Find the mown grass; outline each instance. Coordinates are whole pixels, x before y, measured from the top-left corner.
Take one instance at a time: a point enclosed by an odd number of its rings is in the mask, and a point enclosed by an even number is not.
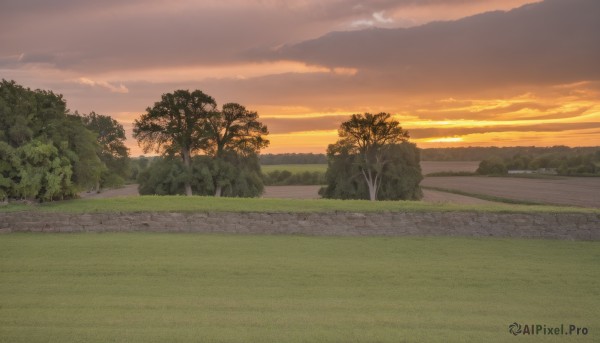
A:
[[[29,205],[17,204],[11,204],[0,207],[0,213],[5,212],[31,211],[80,213],[117,212],[222,212],[360,212],[380,212],[391,211],[420,212],[435,211],[439,212],[454,211],[469,211],[511,213],[532,212],[545,212],[600,213],[600,209],[555,206],[496,204],[492,205],[469,205],[430,203],[415,201],[380,201],[374,202],[363,200],[302,199],[231,198],[220,198],[195,196],[191,197],[181,196],[137,196],[100,199],[82,199]]]
[[[527,338],[509,335],[509,323],[574,324],[589,328],[589,336],[567,337],[574,342],[597,342],[600,332],[600,243],[538,240],[443,238],[423,238],[259,236],[236,236],[138,233],[134,234],[11,234],[0,237],[0,342],[416,342],[505,342]],[[564,341],[565,337],[538,336],[528,338],[546,342]]]
[[[268,173],[276,170],[281,171],[288,171],[292,173],[292,174],[306,172],[320,172],[325,173],[327,169],[327,164],[283,164],[281,165],[261,165],[261,169],[263,173]]]

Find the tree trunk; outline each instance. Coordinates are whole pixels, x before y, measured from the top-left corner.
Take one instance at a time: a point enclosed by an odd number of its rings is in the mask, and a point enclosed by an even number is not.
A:
[[[192,193],[191,183],[189,181],[185,181],[185,190],[186,196],[190,196],[194,195]]]
[[[368,181],[369,192],[370,200],[372,201],[376,201],[376,187],[370,183]]]
[[[216,185],[215,197],[221,197],[222,193],[222,186],[219,184]]]
[[[366,174],[364,170],[362,170],[363,175],[366,181],[367,185],[369,189],[369,196],[371,201],[376,201],[377,199],[377,178],[376,176],[373,180],[372,174],[370,170]]]
[[[185,168],[186,172],[187,175],[184,183],[186,196],[192,196],[192,191],[190,179],[191,173],[191,154],[190,150],[182,149],[182,155]]]

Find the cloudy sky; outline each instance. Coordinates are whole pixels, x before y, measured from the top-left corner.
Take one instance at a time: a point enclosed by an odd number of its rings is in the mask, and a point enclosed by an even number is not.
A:
[[[0,0],[0,76],[31,88],[50,89],[65,96],[70,110],[85,113],[92,111],[113,116],[130,131],[133,121],[164,94],[179,89],[199,89],[216,98],[218,103],[237,102],[257,112],[270,129],[271,146],[266,152],[322,152],[337,139],[337,127],[353,113],[391,111],[420,147],[551,145],[587,146],[600,144],[600,1],[596,0],[295,0],[202,0],[129,0],[84,1],[80,0]],[[134,155],[142,153],[134,140],[127,141]]]

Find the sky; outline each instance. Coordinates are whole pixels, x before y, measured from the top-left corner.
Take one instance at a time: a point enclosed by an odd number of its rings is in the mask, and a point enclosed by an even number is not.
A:
[[[31,88],[49,89],[64,95],[70,110],[85,113],[92,111],[114,117],[126,128],[132,156],[144,153],[131,136],[132,122],[166,93],[179,89],[200,90],[214,97],[219,105],[235,101],[256,112],[268,127],[271,144],[266,153],[303,152],[323,153],[337,138],[337,127],[353,113],[391,112],[419,147],[498,146],[600,146],[600,1],[596,0],[289,0],[196,0],[115,0],[0,0],[0,77]]]

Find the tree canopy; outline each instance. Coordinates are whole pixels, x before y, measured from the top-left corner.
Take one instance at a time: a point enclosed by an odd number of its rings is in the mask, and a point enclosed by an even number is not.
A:
[[[187,181],[184,182],[186,195],[192,195],[191,180],[191,158],[193,153],[201,149],[201,145],[206,140],[205,133],[208,118],[215,115],[216,102],[213,98],[198,90],[191,92],[187,90],[176,90],[175,92],[163,94],[160,101],[155,103],[153,107],[148,107],[142,116],[134,122],[133,136],[138,140],[145,153],[152,151],[166,155],[178,155],[183,159]]]
[[[234,103],[227,103],[222,106],[222,110],[217,112],[208,118],[202,143],[202,148],[207,155],[212,157],[214,161],[212,164],[213,169],[215,196],[221,196],[223,187],[228,185],[231,180],[231,174],[228,170],[234,168],[233,160],[236,160],[235,155],[246,156],[255,156],[259,153],[260,149],[267,147],[270,142],[264,137],[269,134],[267,127],[259,121],[257,112],[250,111],[240,104]],[[260,166],[256,176],[260,178]]]
[[[365,198],[365,188],[367,198],[373,201],[377,200],[383,185],[386,199],[419,199],[421,194],[418,187],[421,177],[419,162],[419,154],[415,145],[407,143],[409,136],[408,132],[402,129],[399,122],[392,119],[390,113],[382,113],[374,114],[367,113],[363,114],[355,114],[347,121],[342,123],[338,132],[340,139],[328,147],[328,155],[329,161],[326,176],[329,185],[320,193],[325,197],[350,199],[355,198]],[[406,176],[407,185],[402,180],[402,176]],[[389,189],[394,186],[395,192]]]
[[[184,90],[178,90],[173,93],[164,94],[161,101],[156,103],[153,108],[148,108],[147,113],[134,123],[134,134],[146,152],[153,150],[167,156],[179,155],[182,159],[183,165],[180,176],[176,180],[182,180],[186,195],[204,194],[206,189],[212,189],[214,196],[241,194],[230,187],[241,180],[258,180],[255,188],[262,192],[262,183],[260,175],[260,164],[256,163],[257,168],[249,168],[244,171],[249,178],[242,177],[236,170],[245,169],[238,162],[242,159],[258,161],[257,155],[261,149],[268,146],[269,142],[265,137],[268,133],[267,127],[259,121],[257,112],[250,111],[240,104],[230,103],[223,105],[221,110],[217,110],[216,102],[213,98],[198,90],[191,92]],[[193,156],[199,153],[210,159],[200,158],[209,170],[212,187],[203,186],[202,190],[194,185],[199,169],[194,167]],[[172,162],[172,159],[165,159],[165,163]],[[245,194],[255,194],[252,192],[241,192]]]
[[[102,149],[95,133],[85,127],[81,117],[68,111],[62,95],[44,90],[32,90],[21,86],[12,81],[1,80],[0,89],[0,199],[12,198],[44,201],[74,197],[79,190],[93,187],[98,184],[102,173],[109,169],[100,157]]]
[[[87,128],[96,134],[100,149],[98,153],[100,159],[106,167],[100,178],[98,188],[102,188],[110,186],[118,186],[123,184],[125,179],[129,177],[130,167],[129,149],[125,145],[126,136],[123,126],[110,116],[98,114],[92,111],[91,113],[81,116],[81,120]]]

